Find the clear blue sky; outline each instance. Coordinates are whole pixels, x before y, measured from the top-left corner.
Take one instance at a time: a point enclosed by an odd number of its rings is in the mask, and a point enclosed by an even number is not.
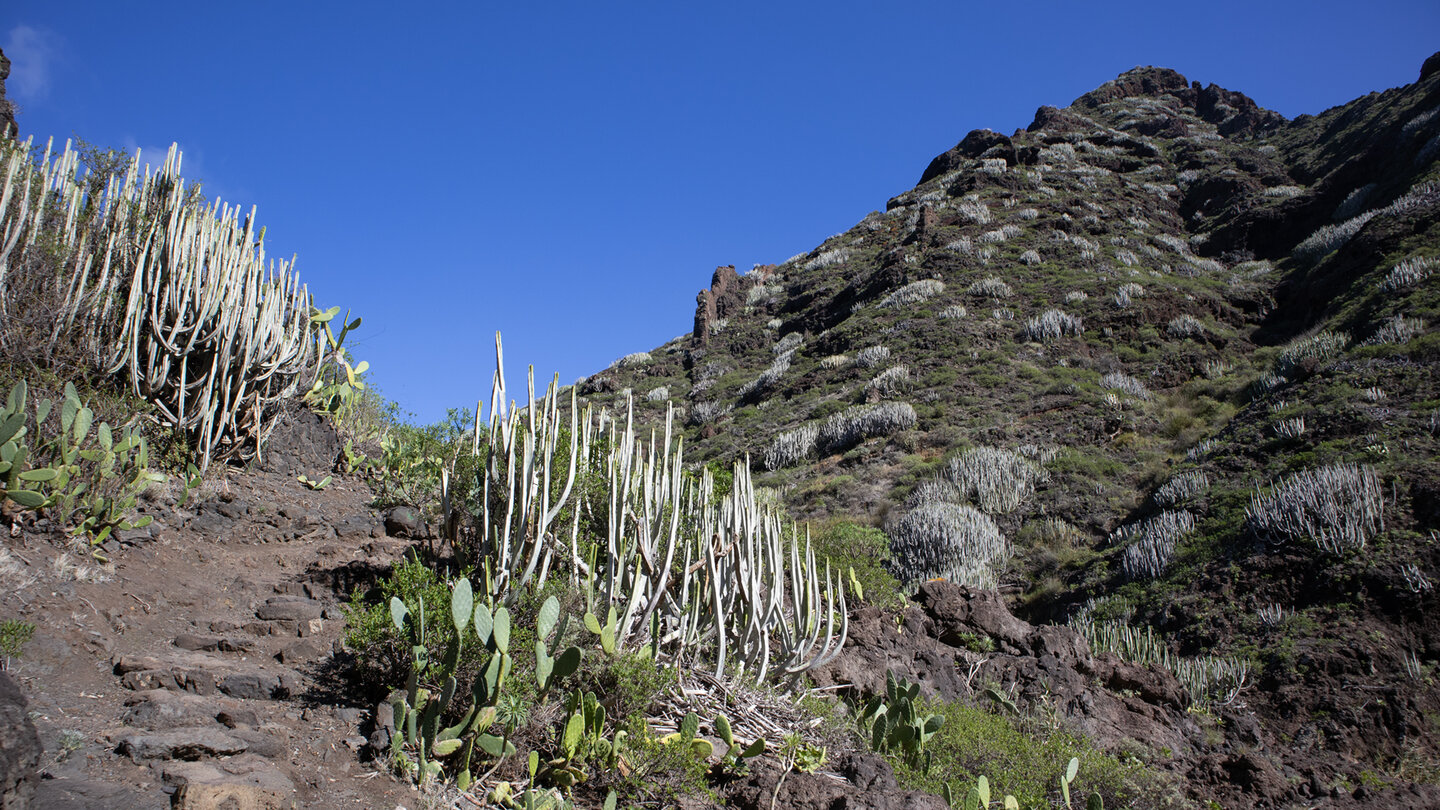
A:
[[[1168,65],[1193,79],[1242,92],[1292,118],[1416,79],[1423,60],[1440,47],[1438,2],[1015,3],[891,2],[328,3],[149,3],[7,0],[0,12],[0,45],[15,63],[9,85],[24,135],[69,137],[159,154],[173,140],[185,150],[185,174],[228,201],[257,205],[272,256],[299,254],[298,269],[320,304],[350,307],[365,320],[354,349],[384,393],[427,422],[489,394],[494,331],[503,331],[513,386],[526,362],[566,383],[690,330],[695,298],[716,265],[779,262],[848,227],[914,183],[931,158],[980,126],[1006,132],[1028,125],[1039,104],[1062,105],[1136,64]]]

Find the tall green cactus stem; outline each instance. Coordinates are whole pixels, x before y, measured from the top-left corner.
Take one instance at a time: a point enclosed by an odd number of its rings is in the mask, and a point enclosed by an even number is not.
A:
[[[570,497],[575,478],[579,447],[571,440],[566,480],[558,497],[551,491],[561,429],[557,376],[550,384],[539,409],[536,405],[533,366],[528,374],[528,406],[522,410],[506,400],[502,343],[498,332],[496,336],[497,369],[493,379],[489,455],[481,484],[484,493],[485,513],[481,518],[481,555],[494,561],[489,597],[513,604],[539,568],[537,586],[544,583],[556,546],[551,527]],[[579,434],[578,411],[572,389],[570,436]],[[492,493],[496,502],[492,510]]]
[[[0,319],[16,314],[28,303],[17,296],[39,283],[62,304],[49,342],[80,344],[100,370],[126,377],[133,392],[154,404],[162,421],[187,433],[204,470],[212,459],[255,456],[274,425],[272,416],[281,401],[310,388],[320,371],[321,350],[307,291],[292,271],[293,261],[266,262],[262,229],[257,234],[253,207],[242,221],[240,207],[217,202],[201,206],[180,175],[181,154],[173,144],[159,170],[139,172],[139,151],[125,171],[103,179],[103,193],[88,194],[93,184],[81,174],[80,157],[68,142],[58,155],[49,142],[38,165],[29,158],[31,144],[0,140]],[[60,271],[27,287],[14,282],[43,235],[45,248],[60,256]]]

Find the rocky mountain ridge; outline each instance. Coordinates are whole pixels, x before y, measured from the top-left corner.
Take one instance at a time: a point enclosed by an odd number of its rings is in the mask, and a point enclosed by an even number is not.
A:
[[[1440,466],[1436,263],[1440,257],[1440,54],[1411,83],[1290,121],[1237,93],[1157,68],[1135,68],[1062,109],[1042,106],[1029,127],[1008,135],[977,129],[929,163],[915,187],[808,253],[743,273],[721,266],[697,299],[693,333],[633,355],[576,384],[589,401],[649,423],[663,420],[667,401],[679,403],[693,460],[744,458],[801,520],[849,520],[885,529],[903,577],[948,577],[1001,589],[1019,616],[1080,627],[1099,652],[1122,633],[1154,634],[1163,649],[1186,660],[1246,665],[1237,695],[1260,769],[1282,775],[1264,788],[1233,773],[1237,785],[1275,807],[1331,796],[1335,784],[1399,785],[1434,779],[1440,729],[1432,684],[1440,650],[1431,583],[1440,570]]]

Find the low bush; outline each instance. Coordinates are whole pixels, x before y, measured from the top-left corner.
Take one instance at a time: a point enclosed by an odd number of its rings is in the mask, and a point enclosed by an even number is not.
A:
[[[847,590],[853,601],[893,608],[905,602],[899,583],[886,567],[892,560],[888,538],[882,530],[857,524],[848,520],[836,519],[820,525],[810,536],[817,558],[845,578]],[[855,592],[854,584],[860,584],[859,593]],[[849,579],[853,570],[854,580]]]
[[[927,769],[924,762],[912,764],[898,754],[887,755],[901,786],[943,795],[948,784],[959,795],[985,775],[995,795],[1014,795],[1022,807],[1061,807],[1060,782],[1072,757],[1079,758],[1079,770],[1070,792],[1082,797],[1097,791],[1107,807],[1147,806],[1158,789],[1156,777],[1137,761],[1124,762],[1093,747],[1086,740],[1067,731],[1032,727],[1022,718],[1004,716],[965,703],[921,699],[918,711],[943,717],[943,723],[926,746],[931,755]]]
[[[1252,533],[1266,540],[1308,539],[1325,551],[1333,553],[1364,548],[1367,538],[1383,529],[1383,492],[1378,475],[1373,468],[1352,464],[1342,464],[1298,472],[1284,479],[1265,494],[1257,488],[1246,511],[1247,523]]]
[[[394,627],[389,606],[391,598],[398,597],[406,604],[419,604],[422,599],[426,606],[425,627],[427,637],[443,641],[451,620],[449,614],[450,592],[441,575],[413,554],[396,565],[389,574],[367,593],[358,589],[352,593],[349,602],[341,607],[346,621],[345,647],[354,654],[354,675],[361,687],[373,695],[380,695],[406,678],[411,668],[412,654],[405,637]],[[443,651],[438,644],[430,653],[437,656]]]

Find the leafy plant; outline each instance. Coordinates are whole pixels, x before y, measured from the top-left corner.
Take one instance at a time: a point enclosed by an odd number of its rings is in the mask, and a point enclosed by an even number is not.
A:
[[[9,619],[0,624],[0,653],[5,654],[5,662],[4,671],[9,669],[10,659],[20,657],[23,645],[29,642],[33,636],[36,628],[35,624],[16,619]]]
[[[309,322],[317,331],[317,343],[324,361],[334,365],[327,368],[323,366],[309,391],[304,394],[304,400],[315,410],[343,420],[357,408],[367,385],[360,377],[370,368],[367,360],[352,365],[348,351],[343,346],[346,336],[362,324],[358,316],[352,321],[347,313],[337,336],[330,326],[341,307],[337,306],[326,310],[311,307]]]
[[[896,678],[893,672],[887,672],[885,695],[874,695],[859,709],[858,718],[862,734],[870,741],[872,749],[880,753],[897,752],[913,767],[929,770],[930,753],[925,747],[945,723],[945,719],[942,715],[921,713],[918,707],[919,685],[907,683],[904,678]]]
[[[106,422],[95,423],[94,413],[82,403],[72,383],[67,383],[58,410],[48,398],[36,403],[34,413],[36,447],[29,447],[28,387],[22,379],[12,389],[0,414],[0,495],[23,509],[45,512],[74,534],[86,537],[94,544],[103,543],[113,531],[144,527],[153,519],[148,515],[130,519],[141,491],[165,477],[148,469],[148,449],[142,436],[134,428],[124,427],[117,432]]]
[[[416,770],[422,783],[443,773],[439,760],[460,753],[454,772],[463,791],[472,782],[471,765],[477,746],[483,754],[499,761],[516,752],[507,728],[500,736],[488,732],[497,719],[497,707],[514,663],[511,651],[511,616],[506,607],[476,602],[468,579],[461,577],[452,584],[449,601],[449,639],[439,660],[431,660],[423,597],[412,607],[398,597],[391,597],[389,608],[392,622],[397,631],[409,630],[412,647],[412,663],[404,694],[393,706],[398,728],[404,730],[394,738],[397,758],[405,761],[409,755],[399,748],[406,743],[414,753]],[[579,649],[572,647],[551,659],[545,643],[560,620],[559,602],[552,596],[541,606],[536,619],[536,676],[542,693],[559,680],[577,671],[581,658]],[[441,727],[458,689],[456,674],[467,639],[488,651],[488,659],[470,687],[471,705],[454,725]]]
[[[332,480],[332,476],[327,475],[322,479],[318,480],[312,480],[303,474],[297,477],[297,480],[309,489],[313,491],[318,491],[326,489]]]

